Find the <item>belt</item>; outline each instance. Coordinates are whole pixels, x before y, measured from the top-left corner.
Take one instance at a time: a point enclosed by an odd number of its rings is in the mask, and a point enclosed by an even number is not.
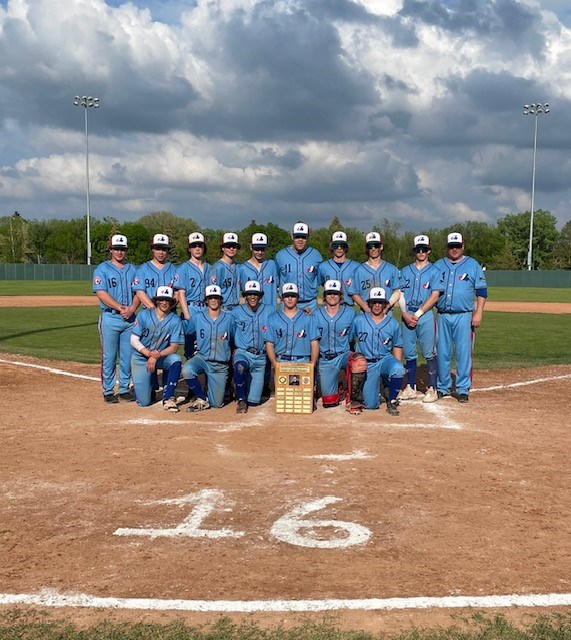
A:
[[[217,364],[228,365],[229,363],[229,361],[225,361],[211,360],[207,360],[207,362],[215,363]]]
[[[117,315],[120,315],[120,312],[117,310],[110,308],[106,308],[102,310],[105,313],[109,313]]]
[[[265,353],[266,352],[262,349],[258,350],[259,349],[249,348],[248,348],[244,350],[255,355],[261,355]]]
[[[368,358],[366,359],[368,363],[374,363],[378,362],[383,359],[381,358]]]
[[[299,356],[293,356],[295,355],[288,356],[282,355],[278,355],[278,359],[280,360],[287,361],[295,361],[309,358],[310,356],[309,355]]]
[[[338,356],[338,354],[335,354],[329,353],[327,354],[320,354],[320,356],[319,357],[326,360],[332,360]]]

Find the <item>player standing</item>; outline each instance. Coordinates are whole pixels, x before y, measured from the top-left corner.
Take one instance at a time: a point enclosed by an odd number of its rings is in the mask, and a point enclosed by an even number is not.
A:
[[[332,238],[330,246],[332,258],[321,263],[318,268],[318,278],[319,284],[323,284],[329,280],[337,280],[341,282],[342,286],[342,294],[341,304],[353,307],[354,304],[352,295],[348,292],[351,287],[352,289],[355,272],[359,265],[357,262],[347,258],[347,254],[349,247],[346,233],[340,231],[332,233]]]
[[[266,235],[262,233],[254,233],[252,236],[250,246],[252,253],[251,257],[246,261],[239,265],[239,280],[243,289],[246,281],[256,281],[260,283],[262,291],[264,295],[264,304],[272,307],[276,307],[277,300],[278,282],[279,278],[276,264],[274,260],[264,258],[268,243],[268,239]]]
[[[240,247],[237,234],[233,233],[224,233],[221,240],[221,258],[211,266],[211,272],[210,283],[220,287],[223,299],[222,304],[222,309],[228,311],[238,305],[240,300],[240,284],[239,279],[238,266],[235,261],[236,254]]]
[[[214,407],[218,408],[223,406],[225,389],[231,357],[231,342],[234,332],[234,321],[232,316],[229,312],[222,310],[222,294],[220,288],[216,285],[208,285],[205,290],[205,300],[206,308],[193,314],[188,321],[190,330],[196,335],[197,347],[197,353],[186,362],[182,369],[182,375],[191,390],[196,396],[187,409],[190,413]],[[207,396],[203,391],[198,376],[203,373],[207,376]]]
[[[407,385],[398,398],[402,400],[409,400],[417,397],[416,383],[417,359],[417,343],[419,343],[421,352],[427,363],[428,383],[428,388],[421,401],[428,403],[434,402],[437,398],[436,385],[437,381],[436,366],[436,325],[433,313],[424,315],[417,321],[413,320],[413,315],[430,296],[432,292],[431,281],[434,266],[428,261],[431,252],[429,236],[425,235],[418,235],[413,239],[414,262],[401,269],[402,289],[402,294],[399,302],[402,314],[402,324],[404,357],[407,376]]]
[[[124,235],[118,234],[112,236],[109,244],[110,258],[95,268],[93,280],[93,292],[98,296],[101,312],[99,325],[102,353],[102,363],[101,370],[103,398],[106,403],[116,403],[120,400],[133,401],[133,396],[129,389],[131,378],[131,352],[130,337],[135,319],[135,312],[141,302],[133,293],[132,286],[137,267],[127,261],[128,242]],[[117,356],[119,359],[119,379],[118,396],[114,395]]]
[[[153,259],[146,262],[138,268],[133,284],[133,288],[141,303],[147,309],[156,309],[152,299],[155,295],[158,287],[163,286],[172,287],[176,271],[176,267],[168,259],[169,253],[171,246],[169,237],[165,234],[154,234],[150,247],[153,255]]]
[[[397,397],[405,374],[405,369],[401,362],[403,341],[400,325],[392,316],[387,316],[389,304],[385,290],[381,286],[371,289],[367,299],[370,312],[357,315],[350,331],[349,339],[355,342],[355,350],[364,355],[367,361],[367,373],[363,388],[364,405],[366,409],[377,409],[380,405],[379,391],[381,378],[384,388],[388,387],[387,412],[395,416],[399,414]]]
[[[237,401],[237,413],[246,413],[249,405],[256,405],[260,403],[265,380],[266,360],[266,346],[265,342],[268,334],[271,317],[276,312],[275,307],[262,303],[264,293],[259,282],[255,280],[251,280],[244,283],[243,292],[245,303],[234,308],[231,312],[234,319],[235,328],[234,339],[236,347],[234,354],[233,374]]]
[[[322,403],[324,408],[334,407],[339,405],[340,398],[338,378],[341,371],[345,371],[351,351],[349,344],[349,332],[356,315],[352,306],[341,304],[342,294],[342,283],[338,280],[327,280],[324,285],[323,293],[324,297],[324,305],[313,314],[320,334],[318,370],[322,396]]]
[[[366,235],[365,251],[368,257],[367,261],[361,264],[356,268],[352,287],[349,288],[349,292],[353,297],[354,302],[365,312],[370,312],[366,297],[371,289],[382,287],[386,293],[390,308],[398,301],[402,285],[399,272],[396,266],[382,259],[383,243],[381,234],[377,232],[371,232]]]
[[[152,401],[152,378],[158,369],[162,369],[166,380],[163,396],[163,408],[172,412],[179,412],[174,395],[181,371],[182,359],[177,352],[180,344],[184,344],[184,332],[181,319],[175,312],[177,302],[172,288],[168,286],[159,286],[152,300],[155,306],[151,309],[144,308],[137,316],[129,342],[133,348],[131,360],[135,396],[139,406],[149,406]]]
[[[282,288],[287,282],[296,284],[299,294],[297,306],[300,310],[306,308],[310,311],[315,311],[317,307],[318,277],[318,268],[323,259],[320,253],[315,249],[308,246],[309,228],[307,224],[302,222],[297,222],[292,228],[292,246],[280,250],[276,255],[276,262],[280,276],[280,284]]]
[[[455,385],[457,398],[460,403],[468,403],[471,384],[472,358],[472,342],[474,330],[480,326],[487,297],[487,285],[483,269],[475,259],[464,255],[465,244],[461,233],[454,232],[447,235],[447,256],[434,263],[432,285],[433,293],[414,315],[420,319],[435,303],[437,307],[437,388],[438,398],[450,396],[452,387],[451,364],[453,346],[455,347],[456,369],[456,381]]]

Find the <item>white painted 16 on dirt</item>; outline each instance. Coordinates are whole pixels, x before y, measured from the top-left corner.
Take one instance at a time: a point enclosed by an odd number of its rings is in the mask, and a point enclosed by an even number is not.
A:
[[[331,519],[319,519],[307,517],[312,513],[320,511],[328,506],[342,501],[341,498],[329,496],[317,500],[301,503],[276,520],[270,529],[270,534],[280,541],[297,546],[326,549],[336,549],[365,544],[373,533],[366,527],[356,523]],[[219,539],[226,538],[239,538],[247,533],[228,528],[208,529],[202,527],[204,520],[216,510],[230,512],[234,503],[226,499],[222,490],[206,489],[179,498],[159,500],[143,503],[149,505],[172,505],[179,506],[194,505],[190,513],[180,524],[173,528],[118,528],[113,535],[147,537],[153,539],[163,537],[181,537]],[[326,538],[329,529],[333,534]],[[318,538],[317,532],[321,533]]]

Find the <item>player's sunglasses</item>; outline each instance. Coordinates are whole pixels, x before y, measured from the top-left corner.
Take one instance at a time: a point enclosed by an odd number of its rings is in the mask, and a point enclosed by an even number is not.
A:
[[[265,251],[266,249],[266,247],[261,247],[253,246],[252,249],[254,251]]]
[[[291,298],[293,297],[297,298],[298,297],[297,294],[291,293],[286,293],[282,295],[282,298]]]
[[[204,247],[204,244],[200,242],[196,242],[198,243],[191,243],[189,246],[189,248],[193,248]]]
[[[457,249],[462,248],[462,244],[458,243],[454,243],[452,244],[447,244],[448,248],[452,249],[457,248]]]
[[[344,248],[344,249],[348,248],[348,245],[346,243],[342,242],[333,242],[331,246],[332,246],[332,249]]]
[[[110,249],[113,251],[117,251],[126,252],[127,250],[127,248],[113,247]]]
[[[367,249],[371,249],[375,248],[376,249],[380,249],[381,245],[380,243],[368,243],[366,246]]]
[[[414,250],[415,253],[426,253],[428,250],[428,248],[426,247],[415,247]]]
[[[236,244],[226,244],[221,246],[223,247],[221,248],[230,249],[238,249],[238,245]]]

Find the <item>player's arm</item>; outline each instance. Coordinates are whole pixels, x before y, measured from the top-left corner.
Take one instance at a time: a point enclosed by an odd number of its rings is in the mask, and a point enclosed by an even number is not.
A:
[[[402,361],[403,352],[403,348],[401,347],[394,346],[392,349],[392,354],[397,360]]]
[[[415,326],[418,319],[416,319],[416,322],[413,319],[413,314],[409,314],[407,311],[407,306],[405,296],[401,295],[399,299],[399,305],[403,322],[408,326]]]
[[[412,322],[413,322],[412,326],[416,326],[419,318],[427,312],[431,310],[436,303],[441,293],[440,291],[433,291],[427,299],[415,313],[412,317],[413,318]]]
[[[352,295],[353,299],[353,302],[359,306],[363,312],[369,312],[370,310],[368,305],[361,295],[357,293],[356,293]]]
[[[186,298],[186,289],[178,289],[176,293],[177,298],[184,318],[188,320],[190,318],[190,314]]]
[[[108,307],[117,311],[121,313],[123,306],[119,303],[112,297],[110,293],[104,290],[96,290],[96,295],[101,302]]]
[[[314,365],[315,368],[317,365],[319,354],[319,340],[315,339],[310,341],[311,351],[310,359],[310,363]]]
[[[266,348],[267,356],[270,361],[272,368],[275,368],[277,363],[276,355],[274,345],[272,342],[266,342]]]
[[[483,313],[487,297],[487,289],[476,289],[476,309],[474,310],[471,323],[473,328],[479,327],[482,321]]]
[[[136,295],[138,298],[140,303],[147,309],[151,310],[155,308],[155,306],[150,298],[147,293],[143,290],[137,290]]]

